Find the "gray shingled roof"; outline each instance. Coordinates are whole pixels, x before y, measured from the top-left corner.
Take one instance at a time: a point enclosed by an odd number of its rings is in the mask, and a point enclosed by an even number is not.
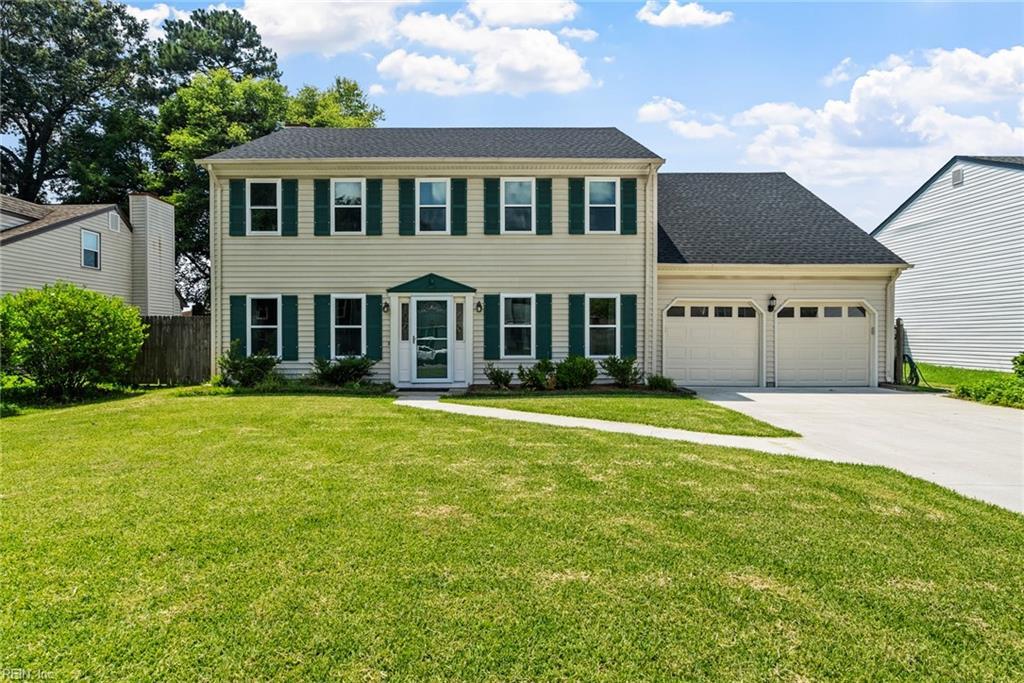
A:
[[[811,192],[784,173],[662,173],[658,177],[659,263],[754,264],[904,264],[901,259]]]
[[[616,128],[351,128],[347,129],[288,127],[242,145],[210,156],[208,160],[243,159],[393,158],[561,158],[602,159],[660,159],[657,155]]]
[[[993,162],[1001,164],[1009,164],[1024,167],[1024,156],[959,156],[960,159],[988,162]]]

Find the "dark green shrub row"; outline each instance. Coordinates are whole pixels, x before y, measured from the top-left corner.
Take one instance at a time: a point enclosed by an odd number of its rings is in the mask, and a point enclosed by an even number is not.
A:
[[[1024,377],[1013,375],[1005,378],[986,380],[956,386],[953,391],[954,396],[993,405],[997,405],[1024,409]]]

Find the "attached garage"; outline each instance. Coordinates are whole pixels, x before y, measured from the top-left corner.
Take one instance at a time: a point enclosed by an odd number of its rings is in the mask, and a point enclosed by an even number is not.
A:
[[[855,302],[843,303],[838,302],[822,303],[789,303],[776,314],[776,386],[867,386],[871,383],[872,347],[871,336],[872,314],[863,304]]]
[[[760,359],[762,318],[757,310],[748,302],[699,302],[676,302],[666,310],[664,318],[664,374],[684,386],[756,386],[760,384]]]

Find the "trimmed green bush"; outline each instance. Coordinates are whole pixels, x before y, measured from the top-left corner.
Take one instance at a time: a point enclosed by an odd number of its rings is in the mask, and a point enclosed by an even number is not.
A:
[[[517,374],[523,389],[532,390],[544,390],[552,387],[552,376],[555,371],[555,366],[549,359],[542,359],[535,364],[529,367],[519,366]]]
[[[1024,378],[1012,375],[1002,379],[985,380],[974,383],[958,385],[953,389],[953,395],[957,397],[976,401],[988,404],[1024,409]]]
[[[513,372],[495,366],[491,363],[487,363],[484,373],[492,387],[496,389],[502,389],[507,390],[510,388],[513,377]]]
[[[147,334],[138,309],[118,298],[78,287],[69,283],[59,283],[6,295],[0,301],[0,364],[4,373],[27,376],[34,381],[42,395],[49,399],[64,401],[81,397],[90,386],[125,383]]]
[[[555,378],[557,389],[580,389],[589,387],[596,379],[598,374],[597,366],[593,360],[582,356],[570,356],[555,366]]]
[[[616,356],[609,356],[601,361],[600,365],[603,371],[610,377],[618,387],[626,388],[642,384],[643,380],[643,372],[637,363],[636,358],[632,357],[621,358]]]
[[[235,340],[231,345],[230,349],[218,359],[218,364],[221,371],[221,383],[225,386],[238,386],[246,388],[252,388],[266,381],[271,374],[277,374],[275,370],[280,361],[277,357],[263,352],[247,356],[241,350],[240,344]]]
[[[657,391],[675,391],[676,389],[675,384],[672,379],[661,375],[651,375],[647,377],[647,385],[649,389]]]
[[[1013,371],[1018,378],[1024,379],[1024,350],[1022,352],[1016,355],[1012,360]]]
[[[332,360],[320,358],[315,359],[313,366],[313,380],[317,383],[326,385],[339,386],[362,382],[369,376],[376,361],[365,356],[356,356]]]

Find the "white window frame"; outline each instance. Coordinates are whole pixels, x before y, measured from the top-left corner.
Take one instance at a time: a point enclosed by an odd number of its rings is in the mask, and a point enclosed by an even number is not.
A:
[[[275,299],[277,302],[277,316],[278,320],[276,326],[262,325],[255,326],[255,329],[265,329],[276,328],[277,332],[277,350],[276,357],[280,359],[283,355],[283,322],[282,295],[278,294],[251,294],[246,296],[246,356],[252,356],[254,352],[251,333],[254,328],[252,324],[252,299]]]
[[[80,263],[81,267],[91,270],[102,270],[102,237],[100,232],[83,228],[81,229],[80,244]],[[95,236],[97,244],[96,255],[97,253],[97,266],[86,265],[85,260],[85,254],[86,250],[85,241],[85,236],[87,233]],[[90,249],[89,251],[94,251]]]
[[[607,293],[585,294],[585,351],[588,358],[601,360],[610,357],[611,355],[618,356],[621,346],[621,298],[619,294]],[[605,325],[591,325],[590,320],[590,303],[592,299],[614,299],[615,303],[615,340],[613,353],[608,355],[592,355],[590,347],[590,332],[592,327],[599,329],[605,329],[613,326]]]
[[[589,234],[619,234],[621,227],[621,197],[620,178],[616,177],[585,177],[584,181],[585,185],[585,232]],[[590,186],[591,182],[614,182],[615,190],[615,211],[614,230],[610,231],[602,230],[592,231],[590,225],[590,210],[591,206],[590,197]],[[606,207],[611,205],[605,204],[594,204],[598,207]]]
[[[330,181],[330,206],[331,210],[330,219],[330,231],[331,235],[366,235],[366,178],[332,178]],[[360,225],[360,230],[357,232],[338,232],[335,228],[335,211],[336,209],[334,188],[336,182],[355,182],[360,183],[361,190],[361,197],[360,212],[361,216]]]
[[[340,356],[336,355],[336,331],[339,327],[345,329],[353,329],[357,326],[351,325],[342,325],[340,326],[336,324],[336,302],[339,300],[356,300],[360,301],[361,313],[361,337],[360,356],[366,356],[366,329],[367,325],[366,310],[366,298],[365,294],[341,293],[331,294],[330,345],[330,356],[332,360],[356,357],[358,356]]]
[[[536,206],[536,178],[532,177],[503,177],[499,179],[500,185],[500,205],[501,209],[500,218],[500,232],[503,234],[535,234],[537,213]],[[520,230],[506,231],[506,207],[524,207],[529,206],[531,210],[531,221],[529,230]],[[507,204],[505,196],[505,186],[506,182],[529,182],[531,187],[531,202],[529,205],[523,204]]]
[[[536,295],[531,293],[501,293],[500,298],[501,332],[501,359],[531,359],[536,357]],[[522,328],[527,326],[523,324],[507,324],[505,318],[505,299],[526,299],[530,299],[531,305],[531,313],[529,326],[530,332],[529,355],[513,355],[506,353],[505,342],[505,328]]]
[[[433,235],[446,235],[451,233],[451,178],[431,177],[415,178],[415,204],[416,208],[415,219],[416,234]],[[420,226],[420,208],[437,208],[441,205],[434,204],[423,206],[420,201],[420,185],[424,182],[444,182],[446,187],[445,218],[445,231],[421,231]]]
[[[245,198],[246,214],[246,235],[257,235],[280,236],[282,229],[282,185],[281,178],[246,178],[246,194]],[[276,207],[264,206],[252,206],[250,202],[251,192],[251,183],[264,184],[274,183],[276,186]],[[276,231],[253,231],[251,228],[251,211],[254,209],[269,209],[276,208],[277,212],[277,226]]]
[[[108,213],[108,229],[113,232],[120,232],[120,218],[119,213],[115,210],[113,210]]]

